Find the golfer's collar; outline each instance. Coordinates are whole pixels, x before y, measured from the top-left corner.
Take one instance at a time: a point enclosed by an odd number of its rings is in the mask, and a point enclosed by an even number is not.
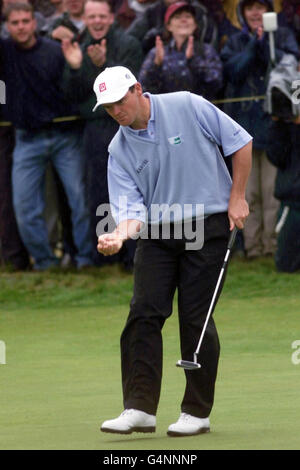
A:
[[[131,128],[130,126],[126,127],[127,130],[131,133],[137,135],[143,135],[148,134],[149,129],[150,131],[150,133],[153,128],[155,120],[154,113],[154,108],[152,100],[151,94],[147,92],[146,91],[143,95],[147,97],[150,101],[150,117],[148,121],[147,129],[140,129],[136,130]]]
[[[155,120],[154,112],[154,108],[151,94],[147,92],[145,92],[144,95],[145,96],[150,100],[150,116],[149,121],[150,121],[154,122]]]

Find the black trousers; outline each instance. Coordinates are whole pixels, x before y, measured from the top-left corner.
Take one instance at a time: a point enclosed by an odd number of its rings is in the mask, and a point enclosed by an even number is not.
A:
[[[134,265],[134,291],[129,316],[121,337],[121,362],[124,408],[135,408],[150,414],[156,414],[160,393],[162,373],[162,338],[161,331],[165,321],[171,315],[174,295],[178,288],[178,304],[181,350],[182,358],[193,362],[193,355],[196,349],[225,256],[229,234],[229,225],[227,212],[207,217],[204,224],[204,244],[201,250],[185,250],[185,238],[178,240],[171,238],[167,240],[138,239]],[[213,317],[210,318],[200,351],[201,368],[197,370],[185,370],[186,380],[186,387],[180,411],[202,418],[208,417],[212,409],[220,348],[218,336]]]

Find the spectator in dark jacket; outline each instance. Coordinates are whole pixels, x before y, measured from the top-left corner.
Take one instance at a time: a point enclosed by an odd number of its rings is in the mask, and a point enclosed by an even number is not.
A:
[[[165,30],[162,36],[166,38],[165,46],[160,36],[156,37],[156,47],[149,52],[142,66],[139,79],[143,86],[144,91],[148,91],[152,93],[162,93],[186,90],[201,95],[209,99],[215,97],[222,84],[222,64],[220,59],[213,46],[202,42],[199,38],[201,34],[197,25],[194,7],[185,2],[178,2],[169,6],[166,12],[165,19]]]
[[[127,30],[130,26],[134,20],[142,16],[148,8],[158,1],[156,0],[116,0],[113,4],[113,9],[115,14],[115,18],[117,23],[122,29]]]
[[[91,264],[91,248],[88,213],[85,203],[85,192],[80,130],[69,122],[61,123],[55,122],[56,118],[72,115],[74,111],[66,101],[60,88],[64,64],[64,58],[58,43],[36,35],[36,23],[31,5],[25,4],[12,4],[7,13],[7,24],[11,39],[1,41],[3,56],[3,77],[6,85],[7,99],[3,109],[6,119],[12,122],[16,129],[16,144],[13,155],[13,169],[12,176],[14,208],[21,237],[34,262],[35,269],[42,270],[59,263],[50,247],[43,213],[45,204],[44,197],[44,180],[47,163],[51,160],[58,172],[64,186],[72,212],[73,234],[77,250],[76,260],[78,268]]]
[[[23,270],[30,266],[29,256],[20,236],[17,225],[14,212],[12,198],[12,185],[11,181],[12,159],[12,155],[15,143],[14,129],[8,121],[6,124],[3,115],[3,106],[6,101],[6,91],[3,79],[3,62],[2,64],[3,53],[0,48],[0,76],[1,80],[0,95],[0,119],[2,122],[0,129],[0,255],[1,261],[5,264],[10,264],[15,270]],[[2,20],[4,20],[4,13],[2,10],[3,2],[0,2],[0,8],[2,15]],[[3,31],[2,23],[0,18],[1,31]]]
[[[46,176],[46,197],[47,201],[46,212],[46,216],[48,228],[52,244],[56,245],[59,240],[57,228],[60,224],[62,228],[63,250],[64,254],[62,260],[62,266],[66,267],[74,262],[74,258],[76,251],[72,237],[71,220],[71,212],[68,204],[66,195],[60,182],[54,167],[50,163]],[[51,0],[51,2],[56,8],[54,16],[48,19],[46,29],[47,34],[50,38],[60,42],[66,37],[74,41],[83,41],[86,31],[83,15],[83,11],[85,0]],[[50,193],[57,195],[50,200]],[[39,7],[44,6],[39,3]]]
[[[44,8],[45,13],[44,14],[49,25],[53,23],[54,20],[56,20],[62,16],[65,10],[64,0],[48,0],[48,9],[46,4]],[[36,8],[42,8],[41,3],[40,1]]]
[[[227,39],[233,34],[240,31],[244,25],[244,19],[239,7],[240,0],[202,0],[202,2],[207,8],[212,15],[218,27],[220,45],[223,47]],[[300,0],[271,0],[275,11],[278,13],[278,22],[279,26],[290,27],[295,33],[297,29],[296,25],[291,18],[294,14],[296,6],[300,4]],[[297,23],[299,21],[295,18]]]
[[[64,0],[29,0],[32,5],[35,11],[38,11],[42,13],[45,17],[49,18],[54,12],[57,7],[58,4],[63,4]]]
[[[48,35],[53,39],[61,41],[61,40],[66,38],[79,40],[80,35],[84,32],[85,26],[83,18],[83,12],[84,8],[85,0],[64,0],[64,5],[65,11],[61,15],[61,16],[53,20],[48,26]]]
[[[106,68],[116,65],[124,65],[135,73],[139,71],[142,61],[142,51],[139,42],[119,29],[115,27],[113,14],[109,0],[87,0],[84,11],[85,22],[88,30],[85,42],[81,44],[73,43],[68,40],[63,41],[63,50],[67,63],[64,74],[64,88],[66,96],[79,106],[81,116],[85,119],[84,140],[84,146],[87,169],[87,187],[92,228],[92,238],[94,245],[94,261],[98,266],[110,261],[96,251],[96,227],[100,219],[96,214],[98,206],[109,202],[107,180],[108,145],[118,129],[116,122],[100,107],[94,112],[92,111],[95,104],[93,85],[98,74]],[[129,269],[133,262],[133,253],[131,249],[134,243],[131,239],[126,245],[128,252],[124,252],[123,262]]]
[[[275,256],[276,267],[279,271],[290,272],[294,272],[300,269],[300,161],[300,150],[299,146],[300,136],[300,119],[299,117],[292,122],[285,122],[281,120],[274,120],[271,122],[268,136],[267,155],[270,161],[277,169],[277,173],[275,185],[275,196],[280,202],[280,207],[277,227],[278,237],[278,244]]]
[[[265,154],[267,133],[270,117],[263,111],[263,101],[258,98],[266,93],[266,83],[270,62],[270,56],[268,35],[263,32],[262,14],[273,9],[271,0],[241,0],[240,5],[245,24],[242,31],[230,37],[221,53],[224,64],[224,74],[228,84],[226,94],[228,98],[254,97],[249,101],[240,101],[226,105],[225,110],[231,117],[237,121],[254,137],[253,146],[253,165],[247,188],[247,198],[250,208],[250,214],[243,232],[247,257],[252,258],[265,255],[273,255],[276,247],[275,225],[278,207],[278,203],[273,195],[276,170],[269,162]],[[277,62],[281,59],[284,53],[298,55],[298,47],[294,35],[289,29],[279,27],[275,34],[275,49]]]
[[[206,7],[208,11],[213,18],[217,26],[218,32],[218,51],[222,48],[229,37],[240,30],[240,25],[237,18],[237,13],[236,9],[235,0],[202,0],[202,4]]]

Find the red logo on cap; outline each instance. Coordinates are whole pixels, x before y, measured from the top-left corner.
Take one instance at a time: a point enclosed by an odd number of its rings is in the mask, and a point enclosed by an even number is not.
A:
[[[100,93],[106,90],[106,85],[104,82],[100,84],[99,87]]]

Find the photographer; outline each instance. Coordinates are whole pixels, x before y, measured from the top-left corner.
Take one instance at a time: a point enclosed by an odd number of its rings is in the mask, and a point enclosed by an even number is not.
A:
[[[239,4],[240,11],[244,19],[244,26],[242,31],[230,37],[220,54],[224,64],[224,74],[227,81],[226,97],[251,98],[251,100],[243,100],[226,104],[223,110],[254,136],[253,147],[253,160],[252,169],[247,188],[247,198],[250,208],[250,214],[243,232],[247,258],[252,259],[262,256],[273,256],[276,249],[276,239],[275,230],[278,202],[273,196],[276,171],[269,162],[266,156],[266,138],[270,117],[264,111],[262,101],[258,98],[266,93],[267,81],[270,65],[270,58],[269,39],[263,28],[263,13],[274,11],[271,0],[241,0]],[[280,61],[284,54],[298,55],[298,45],[290,29],[279,27],[274,35],[276,63]]]
[[[287,109],[292,107],[287,98],[281,97],[277,104],[281,111],[279,116],[273,116],[268,135],[267,152],[267,156],[271,163],[277,168],[277,172],[274,195],[280,202],[280,207],[278,216],[277,231],[278,235],[277,244],[277,250],[275,254],[275,261],[277,269],[284,272],[294,272],[300,269],[300,240],[299,236],[300,230],[300,150],[299,146],[300,136],[300,115],[295,118],[291,114]]]
[[[139,42],[134,38],[127,35],[114,25],[114,16],[109,0],[88,0],[84,7],[84,19],[86,27],[86,40],[79,43],[66,39],[62,41],[62,48],[67,63],[64,73],[63,86],[66,96],[79,107],[80,113],[85,122],[83,138],[87,178],[87,190],[90,213],[94,262],[98,267],[108,262],[106,257],[96,252],[96,228],[99,218],[96,214],[97,206],[109,203],[107,183],[107,175],[108,145],[119,128],[114,120],[107,115],[102,108],[93,113],[94,97],[93,85],[98,74],[106,68],[119,64],[126,66],[135,72],[139,71],[142,61],[142,51]],[[126,270],[131,270],[135,246],[135,242],[131,240],[126,243],[126,248],[122,254],[121,260]]]
[[[83,13],[85,0],[79,0],[75,1],[71,0],[64,0],[63,6],[64,10],[62,14],[58,17],[54,18],[50,23],[48,27],[48,34],[51,38],[56,40],[61,41],[66,38],[79,40],[84,32],[85,26],[83,18]]]

